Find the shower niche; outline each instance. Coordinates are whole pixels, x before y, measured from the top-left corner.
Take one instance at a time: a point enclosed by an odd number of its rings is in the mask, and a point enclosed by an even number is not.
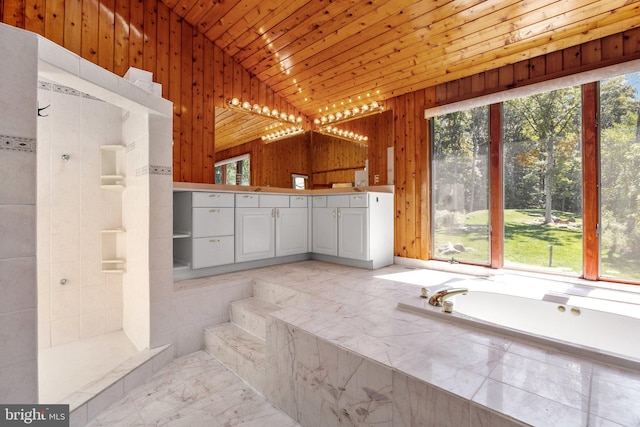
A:
[[[125,170],[125,146],[115,144],[113,145],[104,145],[100,147],[101,163],[100,185],[102,189],[121,191],[125,188],[126,171]]]

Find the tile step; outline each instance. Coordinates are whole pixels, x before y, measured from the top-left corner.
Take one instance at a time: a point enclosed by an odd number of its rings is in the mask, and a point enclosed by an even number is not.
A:
[[[225,365],[261,393],[263,393],[265,381],[265,341],[232,323],[228,322],[205,328],[204,335],[205,350]]]
[[[244,299],[231,302],[230,307],[230,318],[231,322],[264,340],[266,335],[266,327],[265,316],[273,312],[280,310],[279,306],[273,304],[255,297]]]

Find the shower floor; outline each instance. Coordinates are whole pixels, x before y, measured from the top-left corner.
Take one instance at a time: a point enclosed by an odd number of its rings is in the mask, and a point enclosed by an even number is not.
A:
[[[64,403],[64,399],[87,384],[100,378],[130,358],[138,352],[123,331],[116,331],[88,339],[39,350],[38,361],[39,385],[39,402],[44,404],[53,403]]]

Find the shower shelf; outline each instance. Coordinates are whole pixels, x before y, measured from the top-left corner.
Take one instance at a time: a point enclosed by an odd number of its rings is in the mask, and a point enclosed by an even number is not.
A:
[[[100,182],[101,188],[106,189],[120,191],[124,189],[126,176],[125,175],[125,145],[104,145],[100,147],[101,153],[101,169]]]
[[[117,228],[115,229],[101,230],[102,246],[102,259],[101,257],[102,272],[107,273],[126,273],[126,258],[125,254],[126,246],[126,230],[122,228]]]

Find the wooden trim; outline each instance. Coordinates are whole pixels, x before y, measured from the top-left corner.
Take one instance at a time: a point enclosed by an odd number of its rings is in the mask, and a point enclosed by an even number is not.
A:
[[[503,171],[502,130],[502,104],[491,104],[489,110],[489,125],[490,129],[489,154],[489,166],[490,186],[489,190],[490,220],[490,264],[492,268],[502,268],[504,264],[504,232]]]
[[[583,200],[583,278],[590,280],[597,280],[599,275],[599,239],[597,233],[599,217],[599,197],[598,184],[599,168],[598,131],[597,127],[599,103],[598,98],[598,83],[593,83],[582,85],[582,160],[583,186],[582,190]]]

